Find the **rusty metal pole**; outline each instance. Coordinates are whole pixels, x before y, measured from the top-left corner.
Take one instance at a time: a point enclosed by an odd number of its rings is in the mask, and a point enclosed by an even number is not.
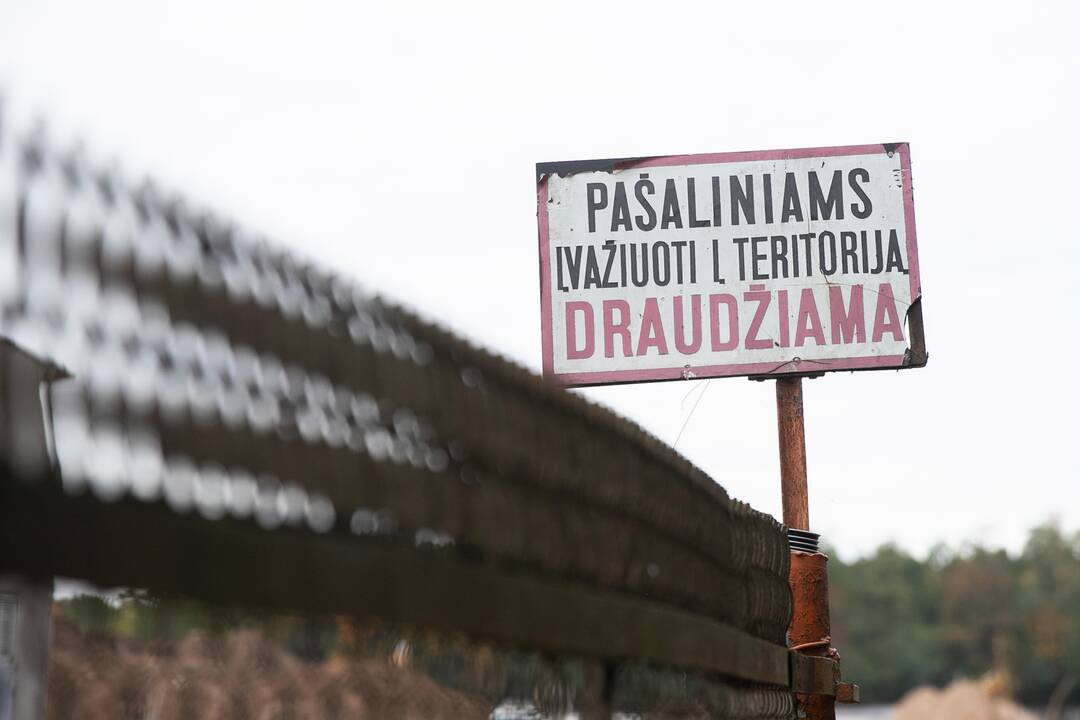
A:
[[[784,524],[790,529],[810,531],[809,518],[802,385],[801,377],[786,377],[776,380],[776,391],[783,516]],[[831,647],[826,558],[822,553],[792,550],[789,580],[793,597],[793,614],[788,636],[789,647],[808,655],[825,656],[836,655]],[[798,694],[797,699],[807,720],[835,720],[835,700],[833,696]]]
[[[776,393],[783,516],[783,521],[786,527],[809,531],[809,519],[802,389],[802,379],[798,377],[786,377],[776,380]]]
[[[793,615],[788,635],[789,647],[805,655],[837,658],[835,651],[831,646],[827,572],[827,555],[793,550],[791,554],[791,566],[789,578],[793,596]],[[833,695],[797,694],[798,703],[808,720],[835,720],[835,699]],[[838,667],[833,676],[834,693],[838,691],[839,676]]]

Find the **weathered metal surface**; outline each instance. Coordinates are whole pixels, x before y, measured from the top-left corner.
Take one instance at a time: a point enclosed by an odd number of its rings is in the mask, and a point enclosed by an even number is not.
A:
[[[796,376],[776,379],[776,391],[782,498],[784,521],[789,528],[791,553],[790,579],[793,601],[793,613],[788,635],[788,644],[792,651],[792,678],[801,709],[810,720],[834,720],[835,702],[840,675],[838,656],[831,646],[827,572],[827,557],[817,551],[819,536],[809,531],[809,516],[802,387],[802,378]],[[846,698],[857,697],[857,688],[845,687],[840,693]]]
[[[791,648],[802,648],[799,652],[812,657],[827,658],[836,654],[831,647],[831,631],[828,600],[827,557],[819,552],[811,554],[795,551],[791,553],[790,583],[793,595],[793,615],[788,637]],[[831,676],[815,678],[814,687],[829,685],[828,692],[801,693],[797,696],[800,706],[811,720],[833,720],[835,716],[835,686],[839,679],[839,663],[831,662]]]
[[[793,649],[790,654],[791,670],[791,687],[794,692],[804,695],[823,695],[830,696],[836,693],[835,679],[836,669],[836,661],[826,657],[808,655]]]
[[[0,464],[6,464],[30,482],[52,474],[56,472],[56,458],[48,427],[50,411],[47,393],[41,392],[47,384],[65,376],[64,371],[47,360],[36,357],[11,341],[0,337]]]
[[[15,221],[0,233],[21,272],[17,287],[0,288],[6,331],[71,367],[77,379],[53,388],[58,444],[67,490],[102,497],[164,498],[178,508],[195,506],[210,516],[230,511],[223,500],[256,487],[264,498],[280,494],[293,511],[277,512],[282,503],[264,501],[262,522],[368,527],[376,516],[398,528],[619,590],[650,595],[782,642],[787,620],[786,554],[780,529],[770,518],[736,508],[721,487],[668,448],[626,421],[539,381],[536,377],[360,290],[354,285],[246,236],[242,230],[148,186],[133,189],[38,140],[8,141],[0,160],[14,195],[3,199]]]
[[[801,377],[786,377],[775,380],[783,517],[786,527],[809,531],[809,517],[802,384]]]
[[[848,682],[840,682],[836,684],[835,692],[836,702],[847,704],[856,704],[861,702],[861,692],[860,687],[856,684]]]
[[[785,717],[786,649],[782,647],[791,612],[786,541],[777,522],[729,498],[721,486],[640,428],[324,271],[251,237],[242,230],[146,183],[138,187],[0,124],[0,256],[19,271],[0,283],[0,332],[70,369],[75,377],[51,388],[64,495],[54,495],[46,482],[5,497],[5,534],[0,564],[25,572],[71,575],[106,585],[142,585],[203,598],[316,612],[347,610],[498,639],[511,645],[670,664],[767,679],[768,687],[732,686],[731,717]],[[578,600],[579,590],[604,601]]]
[[[779,374],[911,367],[926,364],[920,312],[910,313],[921,297],[909,150],[906,142],[868,145],[538,164],[537,200],[544,374],[565,385],[585,385],[739,375],[774,376]]]
[[[384,538],[357,539],[344,533],[269,532],[229,518],[211,522],[175,513],[162,503],[146,504],[124,499],[108,506],[89,498],[22,489],[7,483],[0,503],[0,572],[15,571],[29,575],[63,575],[83,577],[107,587],[132,584],[159,592],[188,594],[210,601],[282,612],[343,613],[453,632],[551,653],[611,660],[635,658],[646,662],[713,673],[740,680],[785,687],[789,684],[788,649],[718,622],[642,598],[601,591],[584,584],[515,567],[470,559],[451,548],[435,549]]]

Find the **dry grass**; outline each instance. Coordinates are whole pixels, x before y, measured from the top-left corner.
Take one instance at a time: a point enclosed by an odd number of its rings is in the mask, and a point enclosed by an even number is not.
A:
[[[492,707],[484,699],[443,687],[421,673],[377,659],[348,659],[336,656],[318,664],[302,662],[254,630],[237,630],[217,637],[194,631],[178,643],[142,645],[129,640],[83,633],[66,620],[56,620],[49,672],[48,719],[55,720],[319,720],[335,718],[397,718],[422,720],[488,718]]]

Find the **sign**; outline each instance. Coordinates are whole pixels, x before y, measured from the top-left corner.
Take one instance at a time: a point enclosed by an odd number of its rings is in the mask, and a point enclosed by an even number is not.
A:
[[[922,366],[926,361],[921,325],[920,288],[908,144],[903,143],[824,148],[537,164],[544,375],[568,386],[720,376],[754,376]]]

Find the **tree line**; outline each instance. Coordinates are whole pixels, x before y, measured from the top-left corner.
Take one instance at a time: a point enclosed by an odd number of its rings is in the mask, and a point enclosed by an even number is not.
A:
[[[1080,533],[1068,534],[1052,523],[1032,530],[1022,552],[1013,554],[976,545],[957,550],[939,545],[921,560],[892,545],[881,546],[873,555],[848,563],[831,558],[829,575],[834,644],[841,652],[844,677],[861,685],[864,702],[891,702],[922,683],[941,687],[957,677],[978,677],[997,670],[1018,699],[1029,705],[1044,705],[1055,691],[1072,687],[1071,702],[1080,702],[1080,540]]]

